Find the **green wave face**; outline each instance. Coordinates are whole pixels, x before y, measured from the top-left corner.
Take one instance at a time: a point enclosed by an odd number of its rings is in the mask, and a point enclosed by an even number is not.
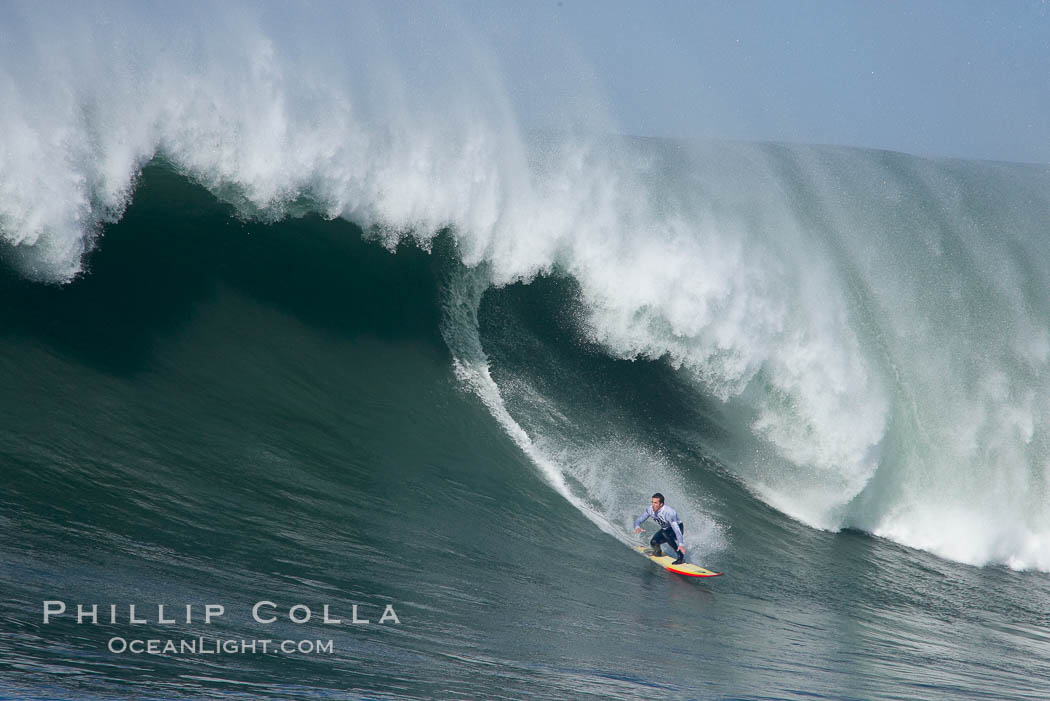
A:
[[[881,229],[844,230],[828,212],[809,209],[810,259],[831,266],[818,276],[845,284],[841,320],[885,411],[871,474],[842,499],[848,475],[790,453],[768,422],[798,418],[804,393],[790,394],[772,354],[735,388],[726,384],[731,357],[692,358],[704,332],[688,337],[656,299],[621,327],[568,256],[540,277],[499,285],[492,261],[468,267],[460,233],[446,229],[424,250],[409,242],[384,250],[371,231],[309,213],[269,223],[239,216],[236,209],[159,162],[144,171],[131,206],[105,233],[79,278],[61,287],[26,280],[17,262],[3,273],[0,520],[9,535],[0,549],[3,596],[0,677],[6,696],[37,698],[45,686],[79,698],[231,696],[250,683],[251,695],[306,699],[334,693],[412,697],[519,695],[630,698],[659,694],[710,696],[751,691],[790,697],[794,690],[875,697],[898,693],[902,676],[879,672],[889,664],[935,697],[959,688],[1020,690],[1039,677],[1037,602],[1047,600],[1039,573],[969,567],[871,535],[892,519],[935,535],[960,533],[936,518],[973,493],[1022,505],[984,526],[1039,524],[1038,473],[1028,464],[974,463],[943,481],[937,440],[950,413],[940,393],[1025,400],[1018,383],[1039,383],[1038,350],[1007,334],[1041,304],[1037,285],[1019,307],[1006,304],[1005,278],[988,278],[990,260],[1026,245],[1024,236],[966,255],[977,231],[941,228],[944,262],[917,260],[918,234],[902,238],[901,251],[863,248]],[[691,561],[728,574],[702,586],[675,578],[632,552],[631,522],[657,489],[684,516]],[[331,655],[194,656],[116,656],[106,645],[134,633],[139,637],[313,638],[334,641]],[[981,165],[925,164],[898,157],[830,152],[854,166],[932,169],[957,183],[997,176],[1013,186],[1045,175]],[[48,600],[122,607],[116,623],[77,624],[71,615],[41,627],[41,606]],[[927,212],[925,200],[863,211],[880,222],[948,221],[943,200]],[[228,612],[216,622],[157,623],[156,604],[174,609],[220,602]],[[947,285],[944,296],[891,306],[888,290],[923,275]],[[830,510],[838,532],[811,528],[785,502]],[[981,385],[979,370],[1009,348],[1030,353],[1000,367],[1000,385]],[[917,328],[939,338],[959,372],[945,377]],[[943,639],[941,667],[910,656],[909,645]],[[1013,282],[1038,278],[1039,259],[1014,257]],[[259,600],[277,603],[278,621],[266,627],[250,617]],[[814,155],[762,150],[781,169]],[[155,613],[138,629],[126,621],[129,602]],[[286,614],[296,603],[312,607],[313,621],[297,625]],[[980,354],[950,343],[965,334],[988,341]],[[972,272],[954,310],[951,283]],[[1018,413],[984,415],[1023,428]],[[969,449],[1010,454],[1001,441]],[[389,604],[401,623],[378,623]],[[994,202],[981,215],[1005,224]],[[322,606],[345,624],[321,623]],[[880,649],[864,666],[847,660]],[[796,184],[795,203],[816,186]]]

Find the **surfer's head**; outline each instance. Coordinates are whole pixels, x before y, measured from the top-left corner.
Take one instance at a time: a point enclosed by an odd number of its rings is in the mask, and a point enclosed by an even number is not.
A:
[[[664,496],[660,493],[656,493],[651,497],[652,505],[654,511],[659,510],[664,503]]]

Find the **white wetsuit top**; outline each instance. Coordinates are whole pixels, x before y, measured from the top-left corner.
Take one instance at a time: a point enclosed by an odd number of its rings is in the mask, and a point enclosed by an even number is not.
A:
[[[674,533],[678,545],[684,545],[684,541],[680,526],[680,519],[674,509],[664,504],[659,511],[655,511],[651,505],[646,509],[645,513],[636,519],[634,526],[638,529],[643,522],[652,517],[662,529],[670,529]]]

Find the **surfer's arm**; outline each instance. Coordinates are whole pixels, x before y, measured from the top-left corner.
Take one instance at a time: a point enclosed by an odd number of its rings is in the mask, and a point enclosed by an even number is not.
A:
[[[637,518],[634,523],[634,526],[636,530],[640,529],[642,523],[648,519],[651,515],[649,510],[647,508],[647,511]]]
[[[673,510],[669,510],[672,512],[668,516],[668,521],[670,528],[674,535],[679,549],[684,549],[684,538],[679,523],[680,520],[677,513]]]
[[[682,533],[680,529],[677,521],[671,521],[671,527],[676,539],[676,541],[680,549],[684,550],[684,539]]]

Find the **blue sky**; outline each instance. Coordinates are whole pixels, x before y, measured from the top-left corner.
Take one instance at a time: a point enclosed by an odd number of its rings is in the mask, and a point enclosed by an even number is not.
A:
[[[620,131],[639,135],[728,138],[838,144],[899,150],[915,154],[1048,163],[1050,158],[1050,7],[1045,1],[927,2],[585,2],[581,0],[546,0],[517,4],[481,0],[457,4],[462,19],[497,56],[522,119],[532,124],[559,123],[565,104],[579,98],[578,90],[603,103]]]

